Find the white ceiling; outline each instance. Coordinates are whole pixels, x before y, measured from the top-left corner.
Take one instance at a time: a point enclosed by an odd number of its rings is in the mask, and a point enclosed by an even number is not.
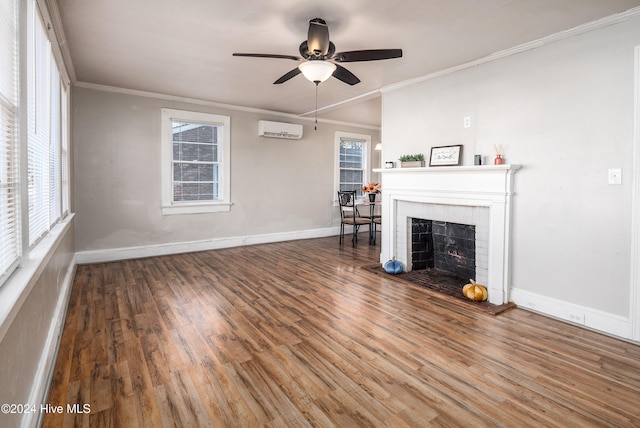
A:
[[[70,53],[73,65],[72,77],[75,81],[164,94],[301,115],[315,110],[315,87],[300,74],[282,85],[273,85],[273,81],[298,65],[292,60],[233,57],[232,52],[244,52],[298,55],[298,45],[307,38],[308,20],[317,17],[325,19],[337,51],[396,48],[403,48],[404,58],[390,60],[341,64],[360,77],[361,83],[351,86],[332,78],[319,86],[319,108],[335,106],[320,112],[320,118],[380,126],[380,88],[473,61],[491,54],[639,6],[640,0],[320,0],[312,1],[262,0],[57,0],[63,27],[61,46]]]

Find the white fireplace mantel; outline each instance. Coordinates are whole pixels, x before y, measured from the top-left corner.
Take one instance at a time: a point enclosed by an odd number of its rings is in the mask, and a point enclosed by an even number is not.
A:
[[[488,224],[483,226],[488,232],[487,288],[490,302],[494,304],[502,304],[509,301],[510,271],[511,200],[514,194],[514,174],[522,165],[488,165],[478,166],[407,168],[375,169],[382,175],[382,193],[381,264],[394,257],[407,267],[409,249],[406,236],[398,237],[398,232],[406,234],[407,217],[402,208],[404,203],[425,204],[425,207],[440,205],[475,207],[485,207],[489,209]]]

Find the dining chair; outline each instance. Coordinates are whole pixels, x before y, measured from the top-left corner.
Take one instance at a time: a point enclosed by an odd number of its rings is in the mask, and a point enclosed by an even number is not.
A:
[[[376,241],[376,237],[377,227],[379,224],[381,229],[382,227],[382,218],[379,216],[374,216],[374,218],[372,220],[373,227],[372,242],[375,246]]]
[[[356,205],[356,191],[338,191],[338,200],[340,208],[341,219],[340,244],[343,244],[345,225],[353,225],[352,246],[355,246],[357,240],[357,236],[360,226],[366,225],[371,228],[371,219],[359,216]]]
[[[377,225],[381,223],[380,202],[373,201],[369,200],[360,205],[358,209],[363,209],[359,213],[360,216],[366,218],[370,221],[369,232],[369,244],[376,245],[376,237]]]

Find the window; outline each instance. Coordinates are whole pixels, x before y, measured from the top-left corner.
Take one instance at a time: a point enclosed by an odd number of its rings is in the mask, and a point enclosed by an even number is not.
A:
[[[28,106],[28,197],[29,229],[29,246],[31,246],[47,232],[49,223],[48,200],[49,167],[48,162],[50,127],[49,105],[50,75],[50,46],[44,25],[35,10],[31,10],[29,16],[29,22],[31,26],[28,33],[28,60],[27,64],[28,82],[27,86]],[[31,9],[38,7],[31,2]]]
[[[369,135],[354,134],[338,132],[336,134],[336,149],[337,153],[336,160],[336,190],[346,191],[355,190],[358,196],[362,196],[362,186],[369,181],[369,151],[371,139]]]
[[[66,147],[68,143],[62,140],[67,139],[67,115],[62,109],[67,101],[62,99],[68,95],[62,82],[59,69],[54,58],[46,27],[40,16],[35,2],[29,2],[29,23],[27,57],[27,116],[28,138],[27,149],[28,153],[27,172],[29,226],[28,239],[29,246],[33,247],[63,217],[62,202],[66,197],[63,192],[68,191],[62,184],[62,177],[68,177],[68,172],[63,170],[69,164],[65,158],[68,154]]]
[[[48,158],[49,164],[49,193],[48,197],[49,207],[49,227],[55,225],[61,218],[61,173],[60,169],[61,161],[61,91],[60,76],[57,68],[54,65],[51,69],[51,88],[50,117],[51,121]]]
[[[1,51],[0,60],[0,283],[1,285],[17,266],[20,259],[20,240],[18,210],[18,157],[17,112],[18,108],[17,63],[18,52],[17,47],[17,2],[13,0],[0,0],[0,47]]]
[[[68,138],[69,111],[68,90],[66,85],[62,82],[61,86],[60,111],[60,121],[61,125],[60,134],[60,158],[61,202],[61,214],[64,219],[69,212],[69,208],[70,176],[68,164],[69,154],[69,136]]]
[[[29,1],[26,5],[25,32],[18,32],[17,7],[21,2],[14,0],[0,0],[0,102],[0,286],[4,283],[14,270],[20,265],[20,260],[69,212],[68,129],[68,92],[64,83],[61,70],[55,60],[48,34],[36,1]],[[26,58],[21,68],[17,66],[20,56]],[[26,40],[19,43],[18,34],[26,34]],[[26,51],[23,56],[19,55],[19,46],[23,46]],[[20,158],[26,156],[26,168],[22,166]],[[25,97],[19,97],[17,93],[24,93]]]
[[[162,137],[163,215],[229,211],[230,207],[229,165],[230,125],[230,118],[226,116],[169,109],[162,109]]]

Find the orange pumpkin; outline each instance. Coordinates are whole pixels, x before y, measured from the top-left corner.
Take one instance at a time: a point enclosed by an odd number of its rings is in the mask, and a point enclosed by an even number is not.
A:
[[[463,294],[464,295],[471,300],[478,301],[484,301],[488,299],[488,293],[486,287],[482,285],[475,283],[476,282],[470,278],[470,283],[465,285],[462,290]]]

